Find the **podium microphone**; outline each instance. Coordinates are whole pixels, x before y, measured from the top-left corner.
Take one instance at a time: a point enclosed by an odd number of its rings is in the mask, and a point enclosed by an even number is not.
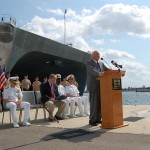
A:
[[[111,70],[112,70],[111,66],[102,58],[100,59],[102,60],[108,65]]]
[[[116,64],[118,63],[112,60],[111,63],[116,67],[120,69],[121,68],[123,68],[122,65]]]

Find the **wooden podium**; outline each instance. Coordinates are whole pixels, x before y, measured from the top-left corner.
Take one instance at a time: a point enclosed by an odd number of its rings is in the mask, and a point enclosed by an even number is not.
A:
[[[122,91],[121,78],[124,74],[125,76],[125,71],[111,70],[107,70],[102,77],[98,77],[97,80],[100,80],[100,86],[101,100],[101,104],[102,122],[102,128],[117,128],[122,127],[127,125],[129,124],[123,124],[123,116],[122,99]]]

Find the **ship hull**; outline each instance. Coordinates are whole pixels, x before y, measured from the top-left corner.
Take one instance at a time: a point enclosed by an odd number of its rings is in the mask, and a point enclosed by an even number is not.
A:
[[[20,78],[20,80],[22,80],[24,74],[28,74],[32,82],[34,81],[35,76],[39,76],[41,81],[43,81],[43,78],[48,75],[52,73],[58,73],[62,75],[62,78],[70,74],[74,74],[78,83],[79,83],[79,89],[82,96],[86,83],[86,63],[90,58],[90,54],[87,53],[69,46],[38,35],[31,33],[15,27],[13,27],[13,36],[12,41],[10,41],[11,45],[7,49],[7,56],[8,57],[4,56],[2,61],[4,68],[5,66],[6,71],[10,71],[12,76],[17,74]],[[5,46],[10,43],[5,43],[1,40],[0,43],[1,43]],[[0,51],[2,52],[3,50],[1,47]]]

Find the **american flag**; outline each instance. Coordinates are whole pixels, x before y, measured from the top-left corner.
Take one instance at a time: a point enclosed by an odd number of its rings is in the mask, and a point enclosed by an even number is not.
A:
[[[0,90],[2,90],[3,89],[6,82],[5,73],[4,74],[1,64],[0,66]]]

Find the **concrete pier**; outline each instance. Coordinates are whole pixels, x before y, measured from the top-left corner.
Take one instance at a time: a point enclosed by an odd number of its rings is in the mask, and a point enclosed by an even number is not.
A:
[[[42,108],[39,112],[37,121],[34,120],[35,110],[31,110],[31,119],[32,127],[25,127],[20,124],[20,128],[12,128],[12,124],[9,123],[9,118],[8,111],[5,115],[4,125],[0,125],[0,149],[16,149],[20,150],[25,149],[34,149],[38,150],[42,149],[57,149],[55,150],[64,149],[62,150],[69,149],[99,149],[103,150],[108,149],[108,150],[112,149],[117,150],[123,149],[142,150],[140,149],[148,150],[150,145],[150,106],[146,105],[147,106],[123,106],[124,118],[124,122],[130,125],[125,127],[114,129],[101,129],[100,125],[95,127],[88,125],[88,117],[81,117],[70,119],[62,120],[59,124],[56,122],[49,123],[48,121],[44,121],[43,113]],[[0,113],[0,120],[3,114]],[[78,110],[75,112],[78,113]],[[16,137],[13,136],[16,135]]]

